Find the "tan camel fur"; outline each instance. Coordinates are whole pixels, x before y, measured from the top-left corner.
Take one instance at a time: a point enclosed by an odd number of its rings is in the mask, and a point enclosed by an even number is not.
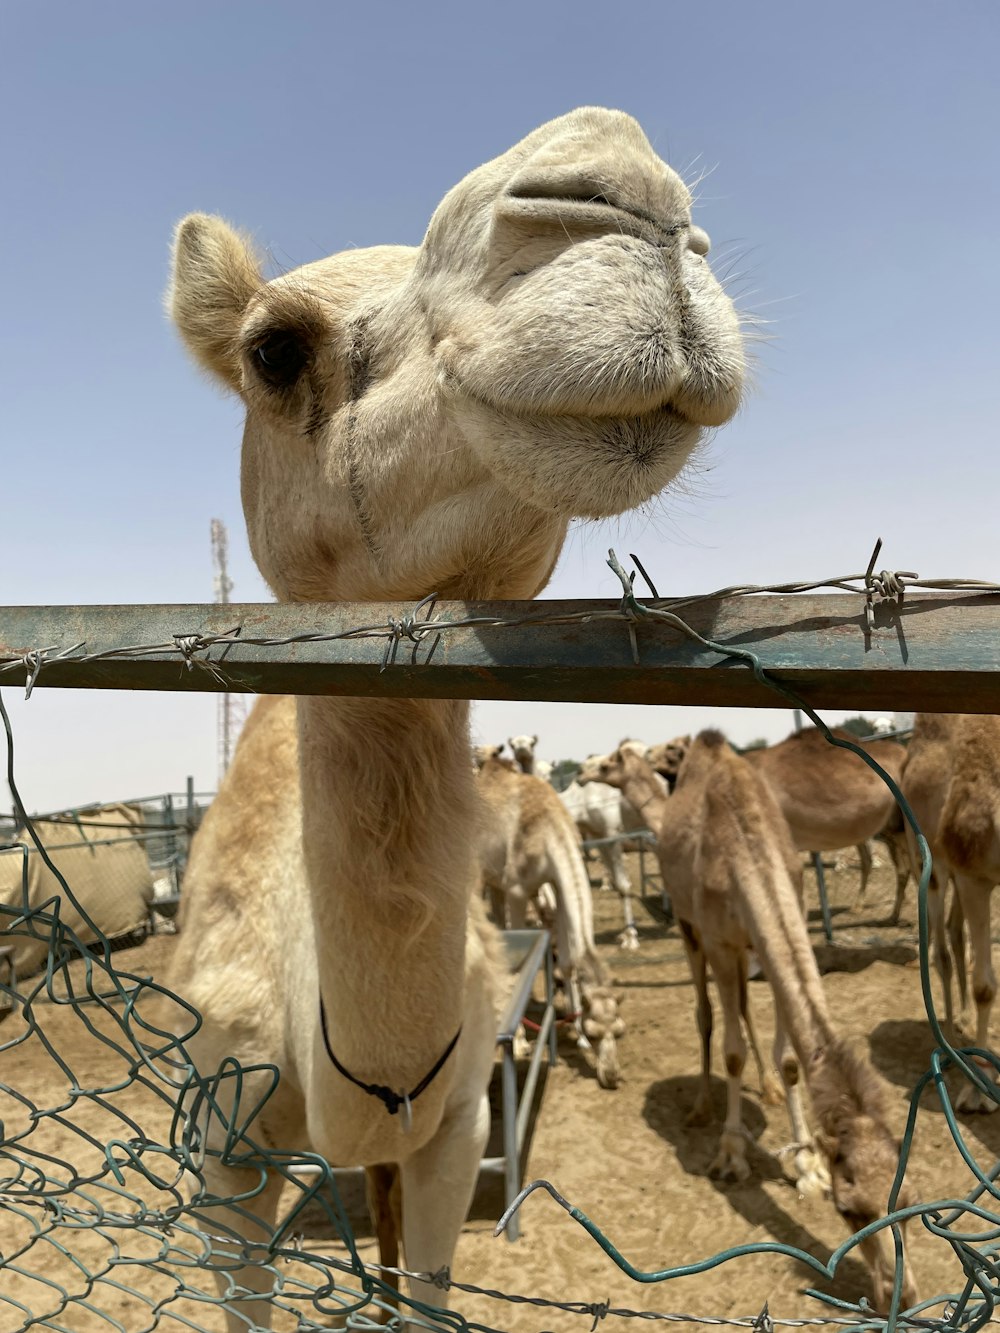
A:
[[[533,598],[552,574],[571,518],[613,515],[648,501],[677,476],[705,430],[729,420],[740,402],[744,363],[739,320],[705,260],[709,239],[691,223],[691,194],[625,114],[588,107],[549,123],[463,180],[442,201],[420,246],[352,249],[265,282],[248,242],[219,219],[193,214],[177,227],[170,306],[194,358],[244,401],[242,494],[252,554],[277,597],[287,601]],[[317,1151],[333,1163],[399,1165],[404,1255],[410,1269],[433,1272],[450,1263],[486,1142],[495,1021],[487,946],[477,911],[476,806],[465,701],[312,697],[260,703],[191,856],[178,975],[206,1020],[195,1045],[201,1067],[211,1071],[225,1055],[278,1066],[282,1083],[253,1126],[266,1141]],[[321,996],[332,1050],[354,1078],[403,1092],[416,1086],[461,1034],[439,1073],[412,1107],[412,1125],[342,1076],[329,1059],[319,1021]],[[250,1180],[209,1154],[210,1186],[227,1195]],[[266,1239],[278,1201],[271,1186],[253,1202]],[[416,1281],[411,1292],[433,1304],[444,1298],[433,1285]],[[267,1281],[260,1269],[246,1269],[240,1281]],[[260,1321],[267,1311],[250,1299],[249,1314]]]
[[[821,852],[857,846],[862,862],[862,895],[871,869],[871,855],[866,842],[891,824],[895,802],[887,785],[855,753],[829,744],[820,730],[812,727],[793,734],[776,745],[746,752],[748,761],[766,775],[781,805],[795,844],[800,851]],[[893,740],[864,741],[863,748],[898,782],[907,749]],[[897,867],[897,895],[892,920],[898,921],[906,875],[900,880]],[[833,735],[857,742],[857,738],[843,729],[833,728]],[[898,868],[903,862],[892,855]]]
[[[517,929],[524,926],[528,901],[539,907],[539,895],[548,885],[554,889],[556,946],[579,1044],[589,1048],[589,1037],[619,1036],[624,1031],[611,992],[606,989],[606,970],[594,943],[591,890],[575,825],[556,792],[544,780],[524,773],[498,758],[489,758],[480,769],[478,786],[486,807],[480,850],[484,882],[492,900],[495,919]],[[604,1065],[618,1064],[610,1045],[605,1046]],[[600,1001],[600,1014],[590,1012],[592,998]],[[600,1062],[597,1069],[601,1084],[607,1087]]]
[[[887,821],[873,836],[884,842],[896,873],[896,899],[891,919],[894,925],[899,920],[903,897],[909,876],[909,859],[901,815],[895,801],[891,801]],[[647,752],[647,759],[660,774],[672,784],[691,740],[690,736],[679,736],[674,740],[650,746]],[[771,758],[755,761],[767,766],[776,762],[775,755],[779,751],[781,781],[795,782],[796,774],[791,761],[794,756],[798,763],[804,755],[781,752],[781,746],[788,743],[784,741],[766,750],[748,750],[749,757],[766,752]],[[872,871],[872,853],[867,841],[857,842],[857,854],[861,863],[861,884],[856,896],[863,899]],[[808,836],[816,837],[816,827],[809,812],[800,821],[807,826]],[[854,775],[841,763],[841,781]],[[799,850],[833,850],[826,846],[815,848],[802,845]],[[806,786],[807,793],[816,788],[814,783]],[[829,829],[824,829],[821,836],[830,837]],[[783,801],[792,801],[793,797],[783,796]],[[835,750],[837,746],[828,746],[828,750]],[[787,740],[796,740],[794,735]],[[844,755],[843,749],[836,752]]]
[[[713,973],[723,1007],[728,1095],[727,1119],[713,1171],[742,1180],[749,1174],[740,1108],[742,1072],[747,1054],[740,1019],[746,1017],[746,958],[752,945],[775,997],[776,1027],[774,1058],[783,1080],[794,1137],[800,1189],[814,1191],[829,1181],[836,1207],[853,1231],[883,1216],[895,1172],[899,1146],[885,1122],[884,1082],[866,1060],[851,1053],[834,1031],[801,907],[801,863],[770,785],[714,730],[697,736],[681,765],[674,793],[653,816],[662,868],[670,873],[672,898],[698,991],[698,1017],[703,1046],[703,1081],[695,1116],[707,1111],[711,1012],[706,971]],[[891,1236],[883,1230],[861,1244],[880,1310],[888,1306],[893,1286],[894,1260]],[[621,783],[631,800],[651,791],[648,763],[619,750],[600,766],[601,780]],[[819,1128],[816,1136],[829,1172],[815,1156],[800,1100],[799,1075],[804,1075]],[[917,1300],[913,1279],[907,1267],[903,1293],[905,1306]]]
[[[935,872],[939,877],[949,870],[952,875],[961,914],[967,924],[972,955],[972,991],[976,1009],[975,1045],[989,1049],[989,1019],[998,986],[992,960],[991,901],[993,889],[1000,881],[1000,717],[964,715],[931,718],[919,713],[915,719],[913,744],[935,734],[948,752],[947,776],[932,853],[935,857]],[[994,1099],[967,1082],[955,1100],[958,1110],[992,1112],[998,1108]],[[952,926],[953,947],[960,961],[960,980],[965,961],[958,927]],[[944,865],[937,864],[939,852]]]
[[[957,894],[946,919],[945,902],[951,871],[941,839],[941,818],[951,783],[958,739],[964,719],[962,715],[942,715],[916,713],[900,785],[902,793],[910,805],[931,852],[932,869],[928,887],[928,915],[933,958],[942,983],[946,1022],[954,1031],[955,1017],[952,988],[953,968],[957,973],[961,1009],[965,1007],[967,995],[963,921]],[[921,867],[914,836],[906,829],[914,876],[919,879]],[[971,1091],[962,1094],[976,1101],[979,1097]]]

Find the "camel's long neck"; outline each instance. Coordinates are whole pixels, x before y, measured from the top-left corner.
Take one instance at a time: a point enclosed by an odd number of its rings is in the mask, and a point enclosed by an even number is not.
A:
[[[747,925],[755,950],[767,974],[794,1049],[806,1071],[812,1054],[834,1038],[818,968],[794,884],[778,848],[768,839],[755,839],[752,827],[743,842],[743,853],[734,869]]]
[[[335,1049],[357,1032],[357,1014],[364,1014],[365,1063],[376,1076],[381,1052],[401,1048],[412,1052],[416,1076],[427,1063],[427,1057],[447,1044],[460,1023],[464,983],[464,955],[469,893],[474,872],[475,802],[468,733],[468,704],[450,701],[301,698],[298,702],[304,853],[311,906],[319,944],[319,980]],[[354,1014],[352,1032],[338,1016]],[[357,1062],[358,1054],[347,1049],[345,1056]]]
[[[659,828],[665,814],[668,799],[651,766],[637,756],[628,756],[619,786],[623,794],[646,824],[655,831]]]

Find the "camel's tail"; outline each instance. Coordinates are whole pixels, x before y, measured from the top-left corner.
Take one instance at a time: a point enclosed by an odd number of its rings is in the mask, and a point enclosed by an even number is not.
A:
[[[399,1268],[400,1240],[402,1232],[401,1199],[401,1180],[398,1166],[391,1164],[380,1164],[365,1168],[367,1201],[379,1248],[380,1262],[384,1267]],[[382,1279],[399,1295],[399,1278],[393,1274],[385,1272]],[[379,1321],[386,1324],[391,1316],[390,1310],[382,1310]]]

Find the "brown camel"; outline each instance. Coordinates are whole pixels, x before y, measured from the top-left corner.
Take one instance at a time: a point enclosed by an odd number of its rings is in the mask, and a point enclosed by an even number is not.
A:
[[[928,887],[928,915],[933,959],[941,980],[944,998],[946,1022],[954,1032],[955,1020],[952,986],[953,974],[957,973],[961,1010],[965,1007],[967,996],[967,978],[961,903],[956,893],[946,918],[946,892],[952,872],[942,841],[941,818],[951,785],[957,742],[964,721],[977,721],[958,715],[939,715],[917,712],[900,785],[902,793],[910,805],[931,852],[932,869]],[[919,879],[920,865],[915,839],[908,828],[907,836],[914,875]],[[972,1102],[978,1102],[978,1095],[971,1090],[963,1094]]]
[[[588,107],[549,123],[460,182],[438,206],[421,245],[351,249],[265,282],[247,240],[218,218],[192,214],[177,227],[170,306],[181,335],[198,362],[244,402],[242,495],[252,554],[277,597],[288,602],[530,598],[546,586],[573,516],[605,517],[647,502],[677,475],[707,429],[729,420],[740,402],[744,365],[739,319],[705,262],[709,238],[691,222],[691,195],[627,114]],[[403,1251],[410,1270],[433,1273],[450,1264],[486,1143],[495,1022],[488,933],[478,911],[477,810],[465,701],[322,697],[259,702],[191,855],[177,974],[205,1020],[193,1046],[201,1068],[211,1073],[226,1056],[278,1068],[282,1081],[253,1124],[265,1141],[315,1151],[332,1163],[398,1167]],[[257,1183],[255,1174],[223,1163],[213,1115],[204,1171],[209,1189],[225,1197]],[[247,1232],[268,1241],[280,1189],[276,1179],[255,1197]],[[231,1330],[267,1318],[269,1305],[250,1295],[228,1316]],[[232,1280],[255,1291],[270,1290],[268,1270],[242,1269]],[[433,1284],[415,1281],[412,1294],[434,1305],[446,1298]]]
[[[819,1129],[815,1138],[826,1161],[835,1205],[853,1232],[884,1215],[900,1149],[886,1122],[883,1081],[867,1060],[851,1052],[834,1030],[801,908],[801,864],[776,798],[755,767],[734,752],[720,732],[710,730],[696,737],[681,766],[673,796],[648,807],[665,877],[669,872],[673,905],[680,922],[698,995],[698,1016],[703,1048],[702,1089],[696,1113],[707,1109],[711,1014],[706,971],[714,974],[723,1008],[729,1109],[713,1170],[740,1180],[750,1174],[740,1110],[742,1073],[747,1051],[740,1020],[746,1018],[746,959],[750,946],[756,951],[775,998],[776,1028],[774,1056],[784,1084],[796,1145],[800,1187],[815,1189],[825,1178],[816,1168],[799,1096],[799,1076],[804,1074]],[[641,757],[620,750],[593,767],[599,779],[621,786],[631,800],[653,800],[652,769]],[[884,1229],[860,1243],[880,1310],[891,1300],[895,1266],[891,1235]],[[915,1285],[907,1265],[902,1289],[905,1306],[917,1301]]]
[[[972,954],[972,991],[976,1009],[976,1046],[989,1049],[989,1020],[998,985],[992,961],[991,894],[1000,879],[1000,717],[964,715],[930,719],[919,713],[914,726],[914,737],[937,734],[950,759],[933,849],[939,849],[946,867],[951,871],[962,916],[967,924]],[[995,1112],[997,1100],[967,1082],[956,1099],[956,1108],[965,1111]],[[962,951],[952,931],[957,954]]]

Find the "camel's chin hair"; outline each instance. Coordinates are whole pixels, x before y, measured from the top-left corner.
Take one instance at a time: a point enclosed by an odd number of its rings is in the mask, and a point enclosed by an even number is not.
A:
[[[650,503],[680,474],[703,435],[702,429],[667,407],[629,419],[593,417],[582,418],[516,414],[499,410],[474,399],[463,399],[455,413],[473,450],[507,490],[529,501],[533,507],[569,519],[599,520],[615,517]]]

